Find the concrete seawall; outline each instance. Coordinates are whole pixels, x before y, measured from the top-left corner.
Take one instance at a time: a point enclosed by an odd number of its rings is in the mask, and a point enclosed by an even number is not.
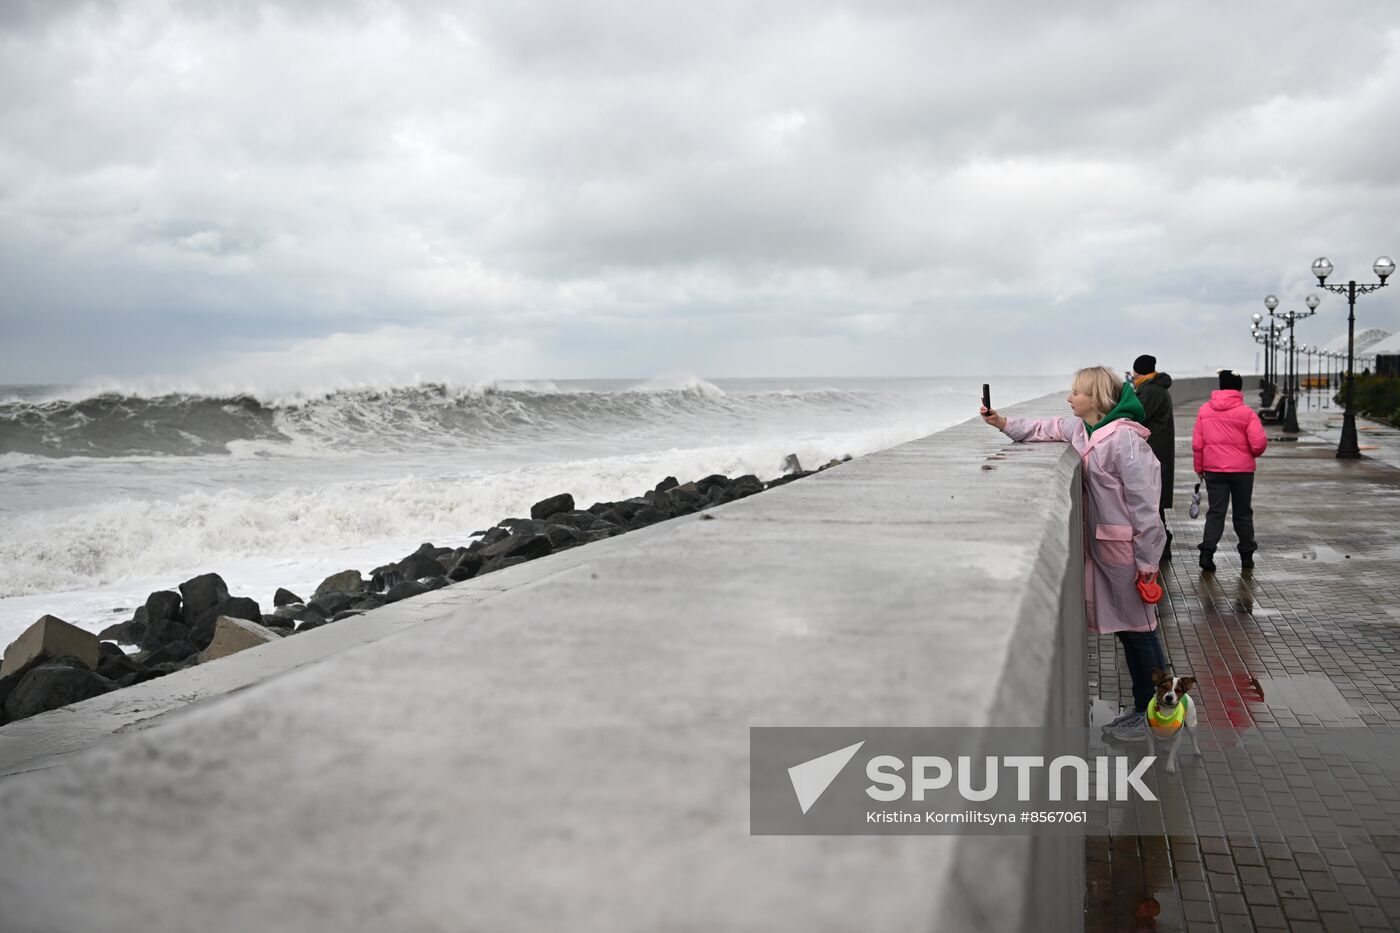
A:
[[[1064,445],[1017,445],[975,420],[748,499],[529,563],[273,645],[1,728],[0,732],[0,930],[106,930],[209,930],[868,929],[1077,929],[1082,926],[1083,842],[1075,837],[756,837],[748,834],[748,727],[760,725],[1036,725],[1086,722],[1078,458]],[[1064,413],[1057,394],[1007,410],[1031,416]],[[1208,393],[1214,379],[1179,382],[1177,401]]]

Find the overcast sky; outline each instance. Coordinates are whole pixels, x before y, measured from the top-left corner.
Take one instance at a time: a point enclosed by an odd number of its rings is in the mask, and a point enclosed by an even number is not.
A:
[[[432,379],[791,375],[922,375],[1065,371],[1094,361],[1125,368],[1139,352],[1155,352],[1168,372],[1254,364],[1247,321],[1269,291],[1301,309],[1313,257],[1330,255],[1339,276],[1369,280],[1378,253],[1400,254],[1400,21],[1387,3],[920,2],[344,3],[6,2],[0,21],[0,383],[112,379],[244,387]],[[1361,325],[1400,331],[1400,287],[1361,301]],[[1345,301],[1329,296],[1300,339],[1326,341],[1345,330]]]

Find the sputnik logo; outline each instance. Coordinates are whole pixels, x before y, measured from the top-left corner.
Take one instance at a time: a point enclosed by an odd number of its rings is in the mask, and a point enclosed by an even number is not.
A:
[[[789,776],[803,814],[807,813],[863,745],[862,741],[788,768]]]

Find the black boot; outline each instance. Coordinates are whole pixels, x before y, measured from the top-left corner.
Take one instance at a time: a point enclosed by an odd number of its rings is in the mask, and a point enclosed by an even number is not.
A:
[[[1164,564],[1172,561],[1172,534],[1168,530],[1167,535],[1167,541],[1160,559],[1159,564]]]
[[[1201,548],[1200,552],[1199,565],[1202,571],[1212,573],[1216,571],[1216,566],[1213,559],[1214,548],[1209,550]]]

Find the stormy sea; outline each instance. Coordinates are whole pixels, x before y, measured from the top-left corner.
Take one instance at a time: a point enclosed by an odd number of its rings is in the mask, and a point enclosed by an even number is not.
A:
[[[566,491],[583,503],[638,495],[669,475],[684,481],[710,474],[780,476],[791,453],[807,468],[847,455],[856,457],[925,435],[976,415],[982,379],[702,379],[689,376],[654,380],[570,380],[457,386],[432,383],[275,396],[258,394],[220,395],[0,384],[0,647],[46,612],[93,631],[128,617],[152,590],[171,588],[197,573],[219,572],[234,592],[268,602],[277,586],[310,590],[329,573],[393,561],[425,540],[454,547],[504,517],[528,515],[531,502]],[[1062,376],[991,378],[998,406],[1041,395],[1066,383]]]

